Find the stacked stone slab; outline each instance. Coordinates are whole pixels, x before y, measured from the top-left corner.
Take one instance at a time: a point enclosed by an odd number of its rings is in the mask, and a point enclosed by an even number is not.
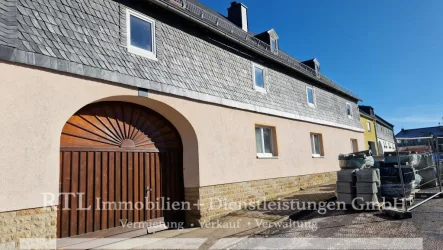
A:
[[[380,177],[380,173],[379,169],[371,168],[366,169],[362,169],[356,173],[357,179],[356,188],[357,194],[357,198],[356,203],[361,205],[366,204],[378,204],[381,197],[380,194],[380,183],[381,185]]]
[[[349,154],[342,154],[338,157],[340,164],[341,169],[337,174],[336,193],[337,197],[337,201],[342,202],[348,205],[353,205],[353,201],[357,196],[358,192],[357,187],[358,181],[357,183],[358,173],[365,168],[374,166],[374,159],[371,155],[370,151],[362,151],[358,152]]]
[[[351,205],[353,201],[356,197],[356,173],[357,173],[359,169],[343,169],[337,172],[336,193],[337,197],[337,201],[342,202],[343,202],[348,205]]]

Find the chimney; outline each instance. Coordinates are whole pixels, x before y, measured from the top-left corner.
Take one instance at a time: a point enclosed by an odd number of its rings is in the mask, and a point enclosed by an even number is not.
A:
[[[233,23],[245,31],[248,31],[248,19],[247,8],[244,4],[240,3],[234,1],[233,3],[232,1],[230,8],[228,8],[228,19]]]

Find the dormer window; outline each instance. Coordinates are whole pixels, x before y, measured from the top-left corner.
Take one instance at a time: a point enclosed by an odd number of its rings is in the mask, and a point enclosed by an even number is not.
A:
[[[320,75],[320,65],[318,61],[316,59],[315,68],[315,69],[317,77],[321,76]]]
[[[275,39],[271,38],[270,41],[271,50],[273,53],[277,53],[278,51],[278,43],[277,39]]]
[[[279,50],[279,44],[278,40],[279,38],[277,34],[274,29],[270,29],[272,30],[266,31],[255,36],[255,37],[259,39],[265,43],[268,44],[272,53],[277,54]]]
[[[320,77],[320,65],[319,61],[315,58],[314,59],[306,60],[308,61],[303,61],[302,63],[312,69],[317,77]]]

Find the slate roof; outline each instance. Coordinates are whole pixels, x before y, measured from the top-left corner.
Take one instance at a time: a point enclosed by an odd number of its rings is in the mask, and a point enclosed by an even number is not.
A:
[[[291,68],[316,80],[328,87],[330,87],[346,95],[359,101],[363,101],[358,96],[347,90],[322,74],[318,75],[313,69],[305,65],[297,59],[285,53],[279,47],[279,53],[277,54],[272,53],[269,45],[262,42],[258,39],[254,37],[252,33],[244,31],[231,22],[224,16],[201,3],[197,0],[172,0],[183,4],[183,8],[179,8],[176,4],[172,4],[169,0],[148,0],[152,2],[161,2],[167,5],[171,8],[195,17],[200,21],[202,21],[225,33],[225,35],[234,37],[241,43],[249,46],[253,46],[254,49],[258,49],[262,52],[275,59],[280,63]]]
[[[376,119],[376,121],[383,124],[383,125],[392,129],[395,127],[393,126],[395,125],[391,124],[379,116],[377,115],[375,115]]]
[[[373,107],[364,105],[359,105],[359,109],[360,113],[366,116],[368,116],[376,119],[376,121],[384,126],[389,128],[392,130],[394,127],[394,125],[388,122],[387,121],[376,114],[374,114],[374,110]],[[372,115],[373,114],[375,115]]]
[[[431,134],[436,136],[443,137],[443,126],[437,126],[435,127],[430,127],[411,129],[403,129],[395,136],[398,138],[408,138],[425,137],[429,136]]]
[[[320,81],[316,76],[302,77],[307,74],[288,70],[275,63],[279,59],[271,52],[268,57],[276,60],[268,62],[234,43],[199,27],[166,9],[144,2],[141,6],[131,5],[132,1],[88,0],[1,0],[0,5],[0,60],[4,60],[36,66],[150,90],[206,102],[283,117],[361,131],[361,124],[358,119],[348,119],[345,110],[345,102],[350,102],[354,105],[355,117],[358,117],[357,99],[338,90],[332,85],[328,87],[314,81]],[[138,10],[156,19],[157,61],[128,53],[126,41],[126,8]],[[265,64],[271,84],[267,84],[268,93],[264,95],[253,89],[251,67],[253,63]],[[316,88],[318,108],[306,108],[306,85]],[[215,39],[219,39],[236,49],[240,53],[234,53]],[[222,15],[218,14],[219,19],[232,26]],[[284,65],[292,68],[290,57]],[[267,53],[265,47],[258,47],[263,54]],[[237,27],[243,34],[250,35]],[[158,0],[144,0],[151,2]],[[198,18],[205,15],[194,16]]]
[[[16,7],[16,0],[2,0],[4,1],[0,1],[0,45],[8,45],[12,43],[14,43],[14,39],[16,36],[16,30],[17,26],[16,21],[17,21],[16,16],[17,16]]]
[[[79,63],[93,67],[103,68],[137,77],[145,78],[144,74],[131,70],[133,62],[124,62],[125,58],[119,56],[120,33],[119,26],[119,18],[108,10],[118,10],[118,4],[110,1],[90,1],[86,3],[81,1],[55,0],[55,4],[47,0],[38,1],[28,0],[5,0],[0,3],[0,14],[10,18],[10,20],[0,20],[0,44],[12,44],[13,39],[18,38],[16,45],[19,49]],[[188,0],[185,8],[178,8],[178,10],[190,14],[199,19],[210,24],[218,23],[215,28],[225,31],[230,30],[229,34],[237,38],[239,43],[253,44],[256,49],[284,65],[289,67],[343,94],[356,100],[360,100],[357,96],[332,81],[324,75],[317,76],[313,70],[294,58],[279,50],[278,56],[271,52],[269,46],[258,39],[251,32],[246,32],[237,27],[221,14],[209,8],[196,0]],[[152,2],[164,2],[172,8],[178,7],[167,0],[148,0]],[[18,26],[18,34],[15,33],[17,24]],[[17,10],[21,15],[16,15]],[[18,18],[18,23],[13,19]]]

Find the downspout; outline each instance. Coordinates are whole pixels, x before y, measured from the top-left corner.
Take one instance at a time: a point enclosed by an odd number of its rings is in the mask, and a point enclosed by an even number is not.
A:
[[[375,115],[376,114],[371,114],[372,117],[373,115],[374,129],[376,141],[375,143],[376,145],[377,155],[379,155],[380,151],[378,142],[377,127],[377,121]]]

